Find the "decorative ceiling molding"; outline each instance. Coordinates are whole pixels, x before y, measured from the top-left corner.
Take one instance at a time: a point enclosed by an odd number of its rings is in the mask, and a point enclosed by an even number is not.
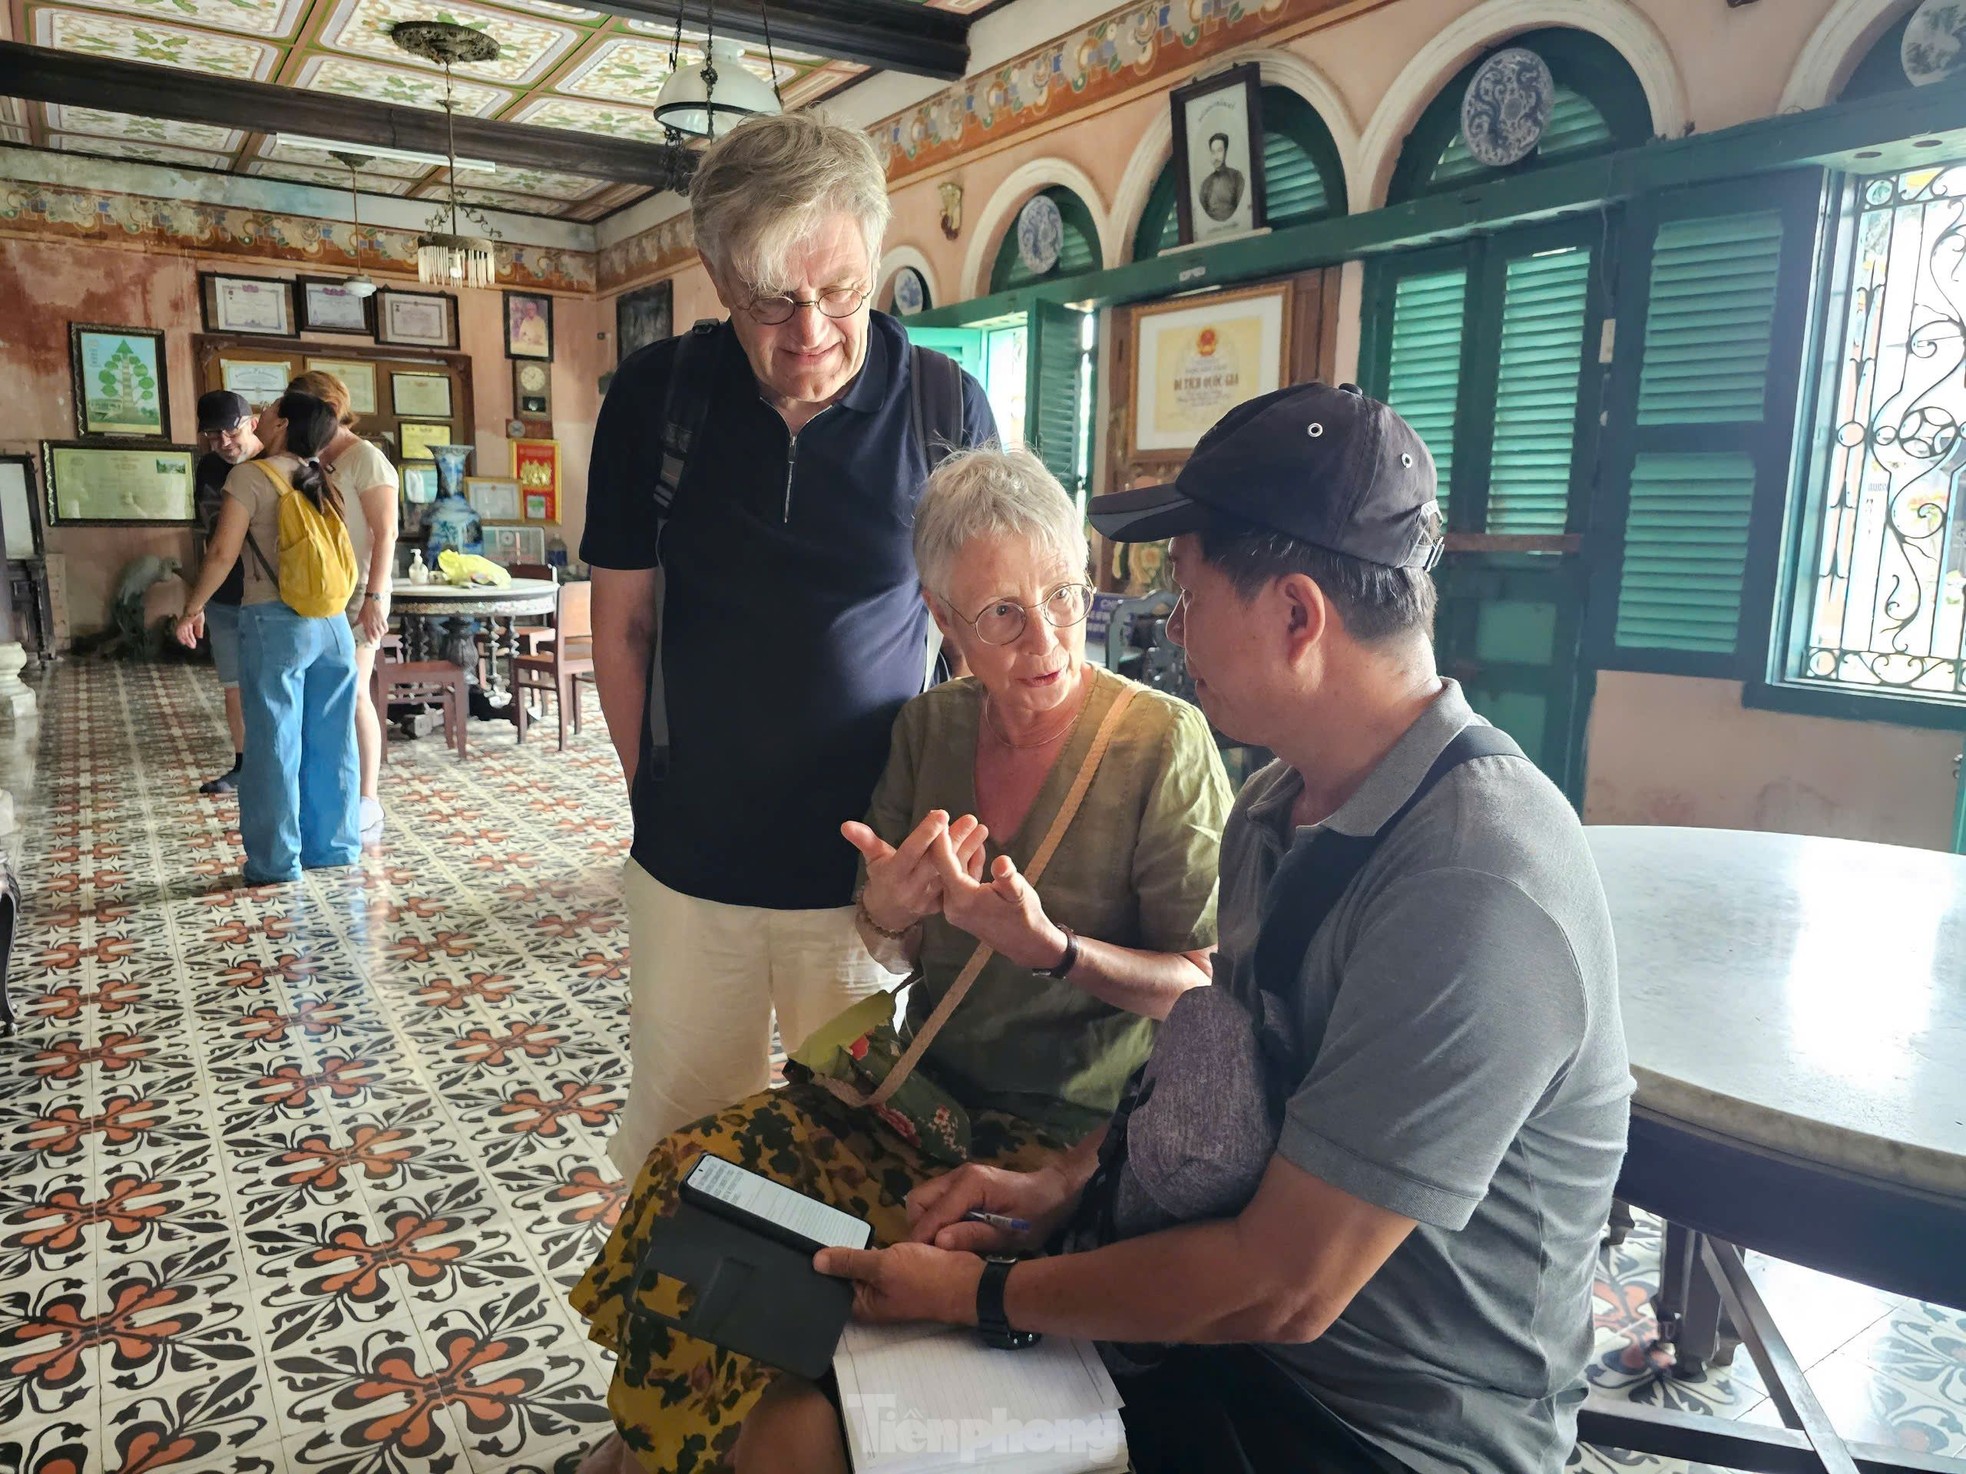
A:
[[[1233,8],[1212,0],[1136,0],[1132,4],[954,86],[916,106],[877,123],[868,131],[887,160],[890,185],[932,170],[983,147],[996,147],[1013,137],[1195,67],[1196,63],[1264,36],[1274,45],[1279,33],[1340,10],[1356,11],[1356,0],[1249,0]]]
[[[0,180],[0,236],[50,238],[145,252],[225,257],[315,268],[366,269],[373,275],[399,274],[412,283],[416,275],[416,231],[362,226],[358,242],[351,225],[314,216],[115,193],[36,182]],[[495,251],[498,280],[504,286],[586,293],[596,290],[594,253],[500,244]]]

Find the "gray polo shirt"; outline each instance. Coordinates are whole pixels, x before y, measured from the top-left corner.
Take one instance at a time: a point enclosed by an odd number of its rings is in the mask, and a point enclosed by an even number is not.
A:
[[[1348,1423],[1417,1471],[1557,1471],[1571,1448],[1590,1346],[1593,1269],[1627,1135],[1629,1076],[1607,904],[1579,821],[1559,791],[1527,761],[1484,757],[1454,768],[1383,844],[1317,934],[1304,963],[1295,1016],[1311,1067],[1289,1100],[1277,1153],[1329,1184],[1419,1222],[1418,1227],[1317,1342],[1267,1348]],[[1295,833],[1290,816],[1302,782],[1279,762],[1250,778],[1223,832],[1217,985],[1254,1000],[1253,960],[1262,895]],[[1345,834],[1374,834],[1407,800],[1442,750],[1475,717],[1454,681],[1326,825]]]

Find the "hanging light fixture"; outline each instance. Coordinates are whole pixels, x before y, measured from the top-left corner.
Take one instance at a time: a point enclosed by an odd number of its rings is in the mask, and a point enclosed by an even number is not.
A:
[[[499,56],[499,42],[489,34],[450,21],[408,21],[395,23],[390,32],[391,40],[401,48],[444,69],[445,93],[442,101],[447,123],[447,205],[436,213],[425,232],[417,237],[419,282],[436,285],[488,287],[496,282],[493,233],[482,215],[460,201],[456,177],[455,108],[451,70],[455,63],[485,63]],[[473,222],[480,228],[477,234],[466,234],[460,224]]]
[[[674,137],[715,138],[720,121],[731,126],[749,116],[776,114],[783,110],[778,90],[776,62],[769,31],[768,7],[762,7],[770,83],[760,79],[743,65],[743,49],[737,42],[715,36],[713,0],[709,9],[703,64],[699,69],[681,66],[682,5],[679,0],[675,33],[670,56],[671,70],[656,98],[653,114]]]
[[[377,285],[361,267],[362,238],[359,217],[359,195],[357,171],[371,161],[368,156],[356,153],[333,150],[331,156],[346,167],[350,174],[351,208],[353,220],[352,235],[357,271],[342,284],[358,298],[366,299],[373,296],[378,289]]]

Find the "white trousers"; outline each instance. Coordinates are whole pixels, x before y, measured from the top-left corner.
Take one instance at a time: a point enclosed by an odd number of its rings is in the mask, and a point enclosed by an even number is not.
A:
[[[632,1181],[652,1147],[670,1132],[769,1087],[773,1012],[783,1047],[795,1050],[809,1034],[871,992],[893,985],[894,977],[871,956],[856,931],[851,907],[788,911],[729,905],[691,897],[660,884],[631,858],[624,866],[623,886],[630,931],[630,1088],[618,1129],[607,1147],[611,1160]]]

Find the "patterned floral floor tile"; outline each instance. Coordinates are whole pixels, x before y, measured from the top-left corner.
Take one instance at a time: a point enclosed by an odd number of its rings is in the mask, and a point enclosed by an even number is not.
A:
[[[39,733],[0,741],[0,776],[21,812],[15,855],[25,890],[11,978],[22,1032],[0,1046],[0,1474],[133,1469],[293,1474],[565,1474],[604,1432],[607,1363],[564,1300],[620,1211],[625,1190],[602,1151],[624,1101],[627,937],[617,884],[629,829],[615,758],[597,722],[562,755],[551,742],[515,747],[509,728],[478,724],[466,764],[432,741],[391,743],[385,840],[357,866],[270,888],[242,886],[234,800],[194,792],[227,758],[216,685],[193,668],[61,665],[42,683]],[[1757,1258],[1752,1268],[1845,1433],[1911,1449],[1966,1451],[1966,1315],[1908,1303]],[[1606,1253],[1597,1290],[1593,1383],[1643,1401],[1728,1418],[1773,1416],[1747,1355],[1700,1378],[1674,1378],[1648,1303],[1658,1279],[1659,1227],[1644,1219],[1626,1243]],[[1700,1466],[1581,1448],[1569,1466],[1593,1474],[1711,1474]]]

